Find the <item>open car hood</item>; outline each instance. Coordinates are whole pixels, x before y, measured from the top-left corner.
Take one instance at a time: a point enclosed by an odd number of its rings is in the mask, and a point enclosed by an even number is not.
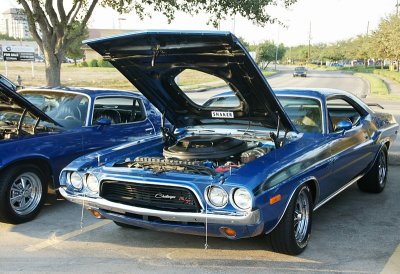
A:
[[[286,130],[294,130],[293,126],[263,75],[245,48],[234,35],[228,32],[170,31],[145,31],[98,39],[83,41],[113,64],[127,79],[163,113],[167,119],[177,127],[198,125],[214,123],[218,120],[222,123],[228,123],[241,120],[253,122],[269,128],[277,128],[278,124]],[[216,110],[198,105],[190,101],[175,83],[175,77],[185,69],[193,69],[214,75],[224,80],[231,88],[241,102],[241,106],[230,110],[223,108],[215,115]]]
[[[61,127],[63,126],[59,124],[38,108],[22,96],[16,92],[17,88],[9,79],[0,74],[0,108],[5,106],[13,108],[18,107],[22,109],[26,109],[30,113],[44,121],[52,123],[57,126]]]

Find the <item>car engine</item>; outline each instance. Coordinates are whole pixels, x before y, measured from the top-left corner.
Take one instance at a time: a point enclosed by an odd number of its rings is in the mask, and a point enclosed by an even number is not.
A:
[[[264,143],[260,141],[248,140],[222,135],[202,135],[198,136],[189,136],[178,140],[174,144],[163,149],[163,157],[138,157],[132,161],[118,164],[114,166],[127,166],[133,168],[142,168],[151,170],[158,173],[161,172],[173,171],[209,175],[215,175],[221,172],[231,171],[264,155],[273,149],[273,142],[271,141]]]

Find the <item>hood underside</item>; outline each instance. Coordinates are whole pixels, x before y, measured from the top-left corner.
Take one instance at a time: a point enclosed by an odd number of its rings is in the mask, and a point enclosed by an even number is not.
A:
[[[84,42],[108,60],[144,95],[163,113],[168,120],[178,127],[200,125],[210,123],[226,123],[238,121],[250,121],[269,128],[275,128],[279,125],[287,130],[295,130],[265,78],[247,51],[234,35],[228,32],[203,32],[187,31],[183,32],[165,31],[148,31],[131,33],[124,35],[86,41]],[[223,108],[221,113],[216,116],[215,111],[220,109],[206,107],[193,103],[175,83],[175,77],[186,69],[193,69],[219,77],[227,83],[241,102],[239,107],[229,109]]]

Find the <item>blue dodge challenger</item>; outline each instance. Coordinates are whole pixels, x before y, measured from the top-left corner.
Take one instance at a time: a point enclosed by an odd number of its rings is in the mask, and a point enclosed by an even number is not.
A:
[[[33,219],[39,212],[45,200],[49,189],[53,190],[59,187],[59,173],[70,162],[77,157],[100,149],[146,136],[156,135],[159,131],[161,119],[160,113],[142,96],[136,93],[113,90],[80,88],[36,89],[26,89],[16,92],[16,87],[4,76],[0,75],[0,221],[12,223],[22,223]]]
[[[391,114],[376,113],[356,97],[345,91],[321,89],[284,89],[273,91],[248,53],[235,36],[227,32],[188,32],[148,31],[89,41],[86,43],[108,60],[148,98],[175,128],[169,129],[161,122],[160,134],[99,151],[77,159],[68,165],[60,175],[60,193],[68,200],[85,205],[95,217],[111,219],[120,226],[235,239],[265,235],[270,238],[273,250],[288,254],[300,254],[306,247],[310,237],[313,212],[355,182],[362,191],[377,193],[384,189],[388,170],[387,153],[398,132],[398,125]],[[230,92],[224,96],[212,96],[210,101],[200,99],[199,92],[185,88],[181,84],[180,75],[189,69],[217,77],[228,85]]]

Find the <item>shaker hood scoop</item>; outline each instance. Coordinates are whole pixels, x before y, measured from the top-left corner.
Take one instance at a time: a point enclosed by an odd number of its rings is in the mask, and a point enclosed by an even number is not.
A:
[[[231,88],[241,102],[241,106],[230,110],[232,120],[240,120],[254,122],[269,128],[275,128],[279,125],[289,131],[294,130],[293,126],[263,75],[245,48],[234,35],[228,32],[172,31],[144,31],[110,37],[83,41],[88,45],[113,64],[127,79],[163,113],[169,121],[178,127],[199,125],[206,124],[214,119],[226,120],[221,117],[216,118],[211,115],[215,109],[200,106],[190,101],[175,83],[174,78],[185,69],[197,70],[214,75],[224,80]]]

